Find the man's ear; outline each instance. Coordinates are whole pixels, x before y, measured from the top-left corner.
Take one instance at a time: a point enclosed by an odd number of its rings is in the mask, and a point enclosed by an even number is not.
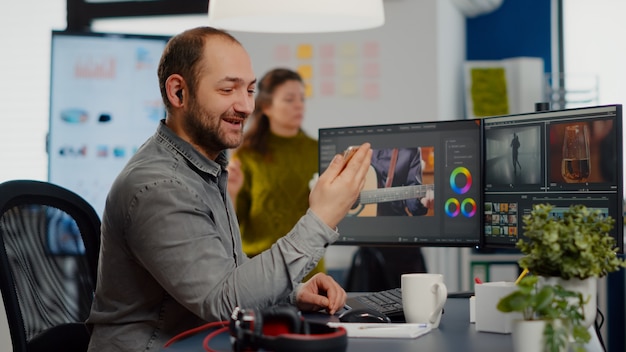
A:
[[[171,105],[175,107],[183,107],[185,82],[183,78],[178,74],[174,74],[169,76],[165,84],[166,89],[167,97]]]

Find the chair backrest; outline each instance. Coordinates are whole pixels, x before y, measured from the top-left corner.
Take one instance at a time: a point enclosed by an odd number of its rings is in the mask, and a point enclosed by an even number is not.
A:
[[[100,219],[91,205],[78,195],[66,189],[47,182],[26,180],[15,180],[0,183],[0,286],[5,307],[14,351],[32,351],[28,343],[55,327],[85,321],[89,313],[95,289],[100,241]]]
[[[407,273],[423,273],[427,272],[426,263],[419,247],[408,246],[406,247],[361,247],[353,254],[352,263],[348,271],[345,286],[346,291],[351,292],[375,292],[401,287],[401,275]]]

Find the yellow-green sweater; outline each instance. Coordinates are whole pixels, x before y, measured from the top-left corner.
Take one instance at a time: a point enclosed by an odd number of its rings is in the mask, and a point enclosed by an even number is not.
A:
[[[301,131],[295,136],[286,138],[271,134],[268,139],[268,145],[272,158],[268,160],[256,151],[245,149],[236,150],[234,157],[240,160],[242,171],[244,175],[244,183],[236,201],[236,209],[241,231],[244,252],[251,257],[267,249],[281,237],[287,234],[309,207],[308,197],[310,192],[309,187],[309,182],[318,170],[318,142]],[[318,272],[325,272],[323,259],[307,278]]]

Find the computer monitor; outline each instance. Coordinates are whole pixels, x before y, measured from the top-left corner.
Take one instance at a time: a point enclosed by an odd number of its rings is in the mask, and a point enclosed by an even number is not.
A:
[[[160,119],[165,118],[165,110],[160,93],[157,74],[157,69],[162,52],[168,40],[168,36],[107,33],[52,31],[50,73],[50,100],[48,146],[48,180],[76,192],[88,201],[102,217],[106,196],[114,179],[139,146],[154,133]]]
[[[331,128],[320,128],[319,133],[319,166],[322,174],[334,156],[350,146],[370,142],[373,150],[372,163],[366,180],[366,184],[353,208],[338,226],[340,236],[336,244],[353,245],[450,246],[467,247],[480,245],[482,212],[481,120],[456,120],[450,121],[423,122]],[[394,158],[396,161],[392,178],[389,165]]]
[[[529,213],[535,203],[552,203],[554,216],[560,216],[570,205],[579,204],[598,210],[616,220],[611,235],[615,237],[619,253],[623,251],[623,198],[622,105],[608,105],[555,111],[547,111],[485,118],[483,122],[484,134],[484,248],[514,248],[517,240],[524,237],[522,217]]]

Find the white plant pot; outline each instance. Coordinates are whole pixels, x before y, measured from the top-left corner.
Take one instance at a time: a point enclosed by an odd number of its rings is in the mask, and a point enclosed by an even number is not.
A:
[[[585,319],[583,322],[583,326],[589,328],[595,321],[597,313],[597,278],[593,277],[582,280],[575,278],[565,280],[559,277],[540,277],[539,286],[544,282],[550,285],[559,285],[565,289],[570,291],[581,292],[584,298],[589,300],[584,306]]]
[[[514,352],[542,352],[544,349],[545,339],[543,334],[545,328],[546,322],[542,320],[524,320],[516,319],[513,323],[512,333],[513,347]]]
[[[544,332],[546,325],[546,320],[526,320],[516,319],[513,323],[512,340],[513,338],[513,352],[542,352],[546,350],[546,340],[544,336]],[[558,350],[562,352],[568,351],[569,346],[567,345]],[[560,324],[556,320],[555,324]]]

